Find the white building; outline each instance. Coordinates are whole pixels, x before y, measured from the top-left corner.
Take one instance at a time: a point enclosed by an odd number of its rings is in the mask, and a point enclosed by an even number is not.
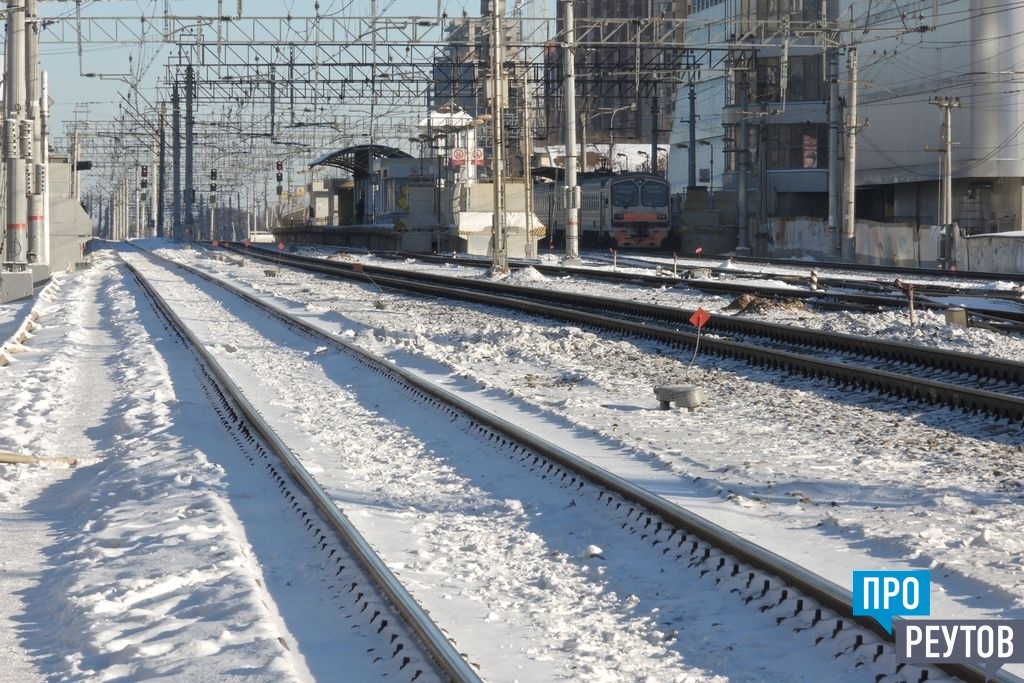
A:
[[[904,231],[919,259],[929,226],[955,221],[962,236],[1024,229],[1024,158],[1022,152],[1024,85],[1019,65],[1024,59],[1024,6],[992,0],[911,0],[896,2],[800,0],[689,0],[687,41],[701,58],[700,76],[679,90],[667,175],[678,188],[710,187],[733,194],[734,225],[739,226],[737,246],[765,253],[779,252],[779,242],[823,256],[900,261],[902,256],[876,253],[867,236],[891,228]],[[794,246],[787,221],[803,220],[802,236],[815,235],[813,242]],[[956,259],[952,239],[933,256],[941,266]],[[847,190],[852,174],[857,192]]]

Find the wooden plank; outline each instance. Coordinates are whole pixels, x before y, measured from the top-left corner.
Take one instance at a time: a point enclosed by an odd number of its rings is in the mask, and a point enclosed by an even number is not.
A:
[[[0,463],[9,464],[29,464],[50,463],[54,462],[59,463],[63,463],[73,467],[77,465],[77,459],[72,457],[58,456],[37,456],[0,451]]]

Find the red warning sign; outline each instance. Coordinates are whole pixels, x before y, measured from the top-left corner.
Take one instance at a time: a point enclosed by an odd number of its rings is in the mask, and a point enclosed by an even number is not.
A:
[[[483,148],[475,147],[472,151],[471,161],[473,165],[480,166],[484,166],[484,152]]]
[[[710,314],[702,308],[698,308],[689,318],[689,322],[695,326],[699,331],[710,319]]]
[[[466,165],[467,156],[467,152],[465,148],[454,148],[452,151],[452,164],[455,166],[462,166]]]

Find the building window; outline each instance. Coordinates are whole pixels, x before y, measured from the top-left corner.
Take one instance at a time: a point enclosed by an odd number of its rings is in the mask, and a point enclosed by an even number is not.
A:
[[[768,126],[766,143],[767,163],[769,169],[806,169],[827,168],[828,164],[828,128],[826,124],[806,124],[772,125]]]
[[[820,101],[828,98],[825,81],[822,72],[823,61],[820,55],[813,56],[790,57],[787,99],[794,102],[803,101]]]
[[[785,100],[794,102],[805,101],[818,101],[825,100],[827,91],[822,75],[822,61],[820,56],[794,56],[789,58],[788,76],[785,84],[786,88]],[[782,101],[781,62],[780,57],[758,57],[756,63],[753,90],[754,101],[761,103],[773,103]]]

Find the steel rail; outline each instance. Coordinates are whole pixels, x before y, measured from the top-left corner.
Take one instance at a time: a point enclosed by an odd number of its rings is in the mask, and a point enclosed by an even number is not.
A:
[[[839,621],[850,620],[878,636],[881,640],[892,643],[895,638],[871,617],[853,615],[851,592],[779,555],[596,465],[508,421],[384,358],[328,333],[268,302],[257,298],[225,281],[185,264],[172,262],[177,266],[242,298],[288,324],[301,328],[325,342],[349,352],[383,375],[406,385],[450,409],[457,410],[490,430],[602,488],[614,493],[646,510],[649,525],[653,514],[752,568],[778,579],[786,586],[794,588],[840,617]],[[990,678],[983,670],[968,664],[949,664],[936,667],[968,683],[995,681],[1002,683],[1024,683],[1023,679],[1002,671]],[[739,565],[727,558],[718,558],[719,568],[731,563],[733,572],[739,571]],[[684,536],[679,542],[679,548],[685,541],[697,545]],[[594,315],[583,313],[584,317],[597,319]]]
[[[695,267],[683,267],[683,275],[660,268],[649,273],[633,271],[605,270],[521,261],[510,263],[513,268],[530,267],[544,274],[555,276],[572,275],[591,279],[637,283],[657,287],[685,284],[694,289],[728,295],[745,294],[800,299],[824,308],[855,308],[863,310],[877,310],[908,307],[906,295],[891,282],[861,280],[857,281],[822,274],[818,278],[819,289],[808,288],[780,290],[769,285],[731,281],[737,274],[736,270],[698,265],[721,279],[696,278],[687,276]],[[1024,331],[1024,304],[1020,294],[1007,290],[972,292],[961,287],[945,287],[937,285],[915,284],[915,300],[917,308],[941,311],[956,307],[965,308],[968,314],[968,325],[1003,332]],[[944,297],[968,296],[993,301],[1021,304],[1021,312],[1006,311],[999,313],[987,309],[928,300],[928,295]],[[489,267],[490,261],[481,257],[463,256],[458,257],[418,254],[415,258],[428,262]],[[772,279],[792,284],[808,285],[809,276],[743,273],[743,279],[750,280]],[[380,258],[408,259],[406,254],[378,254]],[[911,271],[912,276],[935,275],[929,271]],[[978,274],[979,279],[992,280],[991,274]],[[867,293],[855,293],[850,290],[861,290]],[[892,269],[894,273],[908,274]]]
[[[462,683],[482,683],[476,671],[464,658],[363,537],[304,467],[298,458],[265,421],[210,352],[192,333],[159,293],[133,265],[125,263],[128,270],[155,303],[158,310],[170,323],[175,331],[189,346],[213,376],[220,390],[228,396],[253,428],[281,461],[296,484],[313,502],[316,508],[338,535],[390,603],[420,639],[427,653],[450,680]]]
[[[696,345],[697,335],[677,328],[661,327],[639,320],[635,316],[689,326],[687,320],[692,311],[534,288],[521,288],[489,281],[471,280],[418,273],[401,273],[396,270],[282,254],[273,256],[274,260],[318,273],[371,282],[379,287],[390,287],[437,297],[462,300],[518,310],[540,316],[584,324],[685,347]],[[814,378],[825,378],[839,384],[874,390],[929,404],[943,404],[971,412],[981,412],[1013,421],[1024,421],[1024,398],[895,372],[827,360],[803,354],[723,339],[704,333],[700,345],[707,352],[771,368],[791,369]],[[766,336],[793,344],[818,345],[825,348],[947,371],[964,373],[1020,384],[1024,383],[1024,364],[958,352],[923,348],[895,342],[881,342],[863,337],[828,333],[713,314],[706,330]],[[634,317],[610,317],[593,311],[607,309]]]

